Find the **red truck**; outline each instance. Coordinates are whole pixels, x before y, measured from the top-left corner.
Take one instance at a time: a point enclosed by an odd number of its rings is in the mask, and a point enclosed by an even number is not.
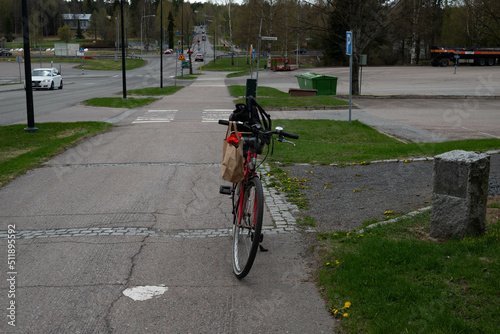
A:
[[[451,60],[454,63],[457,58],[460,63],[470,63],[481,66],[487,65],[490,66],[497,64],[500,57],[500,48],[486,47],[435,47],[437,46],[431,48],[431,66],[440,66],[444,67],[448,65]]]

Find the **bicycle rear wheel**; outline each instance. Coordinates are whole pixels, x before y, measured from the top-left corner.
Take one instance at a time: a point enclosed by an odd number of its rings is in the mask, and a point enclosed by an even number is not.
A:
[[[239,200],[236,204],[236,206],[233,228],[233,270],[236,277],[240,279],[245,277],[249,272],[253,264],[261,238],[261,234],[263,214],[263,208],[264,202],[262,185],[259,177],[252,177],[246,182],[243,194],[240,193],[238,197],[243,196],[243,204],[242,208],[241,223],[238,225],[239,209]],[[241,184],[239,188],[241,192]]]

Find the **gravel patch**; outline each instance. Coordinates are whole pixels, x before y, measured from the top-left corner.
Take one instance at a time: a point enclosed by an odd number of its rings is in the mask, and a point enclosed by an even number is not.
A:
[[[284,167],[295,177],[308,176],[306,196],[310,201],[310,209],[301,213],[312,216],[315,220],[317,230],[330,232],[357,229],[367,220],[385,218],[384,212],[405,213],[430,205],[432,196],[433,170],[433,161],[400,162],[376,163],[365,165],[351,165],[346,167],[309,165],[299,165]],[[500,195],[500,155],[494,153],[491,157],[489,191],[490,196]]]

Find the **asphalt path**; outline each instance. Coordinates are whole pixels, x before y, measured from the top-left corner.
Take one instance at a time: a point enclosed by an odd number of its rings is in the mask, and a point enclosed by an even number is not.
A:
[[[5,230],[8,224],[16,228],[15,275],[2,270],[0,276],[3,282],[13,276],[16,284],[3,284],[0,289],[0,302],[5,312],[4,321],[0,322],[0,332],[20,333],[329,333],[336,327],[309,273],[313,268],[305,235],[300,232],[282,199],[270,194],[266,203],[264,244],[270,251],[260,252],[249,276],[240,281],[232,274],[230,233],[232,220],[230,198],[219,194],[221,147],[226,129],[215,122],[220,118],[226,119],[234,106],[226,88],[223,74],[205,76],[175,94],[126,115],[112,131],[93,138],[72,149],[0,189],[0,219]],[[6,320],[9,301],[15,301],[16,328],[11,327]],[[7,261],[6,234],[0,240]],[[48,121],[61,115],[54,112],[43,117]],[[15,292],[15,297],[8,297],[9,288]]]
[[[107,120],[119,125],[112,131],[91,139],[19,178],[0,190],[1,248],[7,261],[7,226],[11,224],[16,235],[16,267],[1,270],[0,302],[5,311],[4,321],[0,323],[0,332],[29,333],[330,333],[336,326],[317,290],[310,273],[314,268],[307,241],[310,234],[297,228],[292,215],[294,209],[282,204],[278,195],[268,194],[276,202],[266,203],[266,245],[271,251],[259,254],[250,275],[241,282],[232,275],[229,232],[231,215],[229,198],[218,194],[220,180],[220,148],[225,129],[214,122],[219,118],[227,118],[234,105],[225,87],[230,84],[245,84],[246,78],[224,79],[224,74],[207,73],[186,88],[144,108],[114,111],[70,106],[37,116],[40,122],[76,118]],[[403,138],[409,134],[417,141],[435,133],[448,138],[453,131],[453,122],[442,122],[447,128],[422,128],[411,120],[419,116],[410,103],[399,113],[409,113],[407,118],[398,116],[398,101],[391,108],[383,106],[400,98],[388,100],[369,99],[360,102],[355,115],[382,128],[388,124]],[[425,93],[433,94],[437,104],[450,102],[441,92],[461,89],[475,99],[492,102],[491,106],[463,118],[486,124],[499,120],[494,113],[497,72],[491,78],[490,95],[477,96],[474,84],[439,79],[444,72],[435,76],[439,87],[427,87]],[[393,168],[373,167],[372,178],[388,184],[395,190],[408,184],[407,173],[420,169],[416,163]],[[412,85],[410,78],[400,78],[392,68],[378,68],[378,90],[390,95]],[[346,118],[346,111],[316,110],[272,111],[273,118]],[[261,72],[259,78],[260,83],[286,90],[286,85],[296,88],[295,72],[287,73]],[[16,329],[8,324],[8,306],[15,300]],[[343,199],[340,194],[338,206],[360,213],[367,209],[355,203],[342,207]],[[362,176],[346,176],[347,182],[341,185],[350,192],[354,181],[367,173],[355,171]],[[331,214],[323,209],[320,228],[326,228]],[[410,194],[421,204],[429,193],[425,190],[418,194]],[[318,69],[326,73],[345,73],[345,69]],[[473,68],[469,75],[479,79],[481,68]],[[430,76],[434,70],[402,67],[402,71],[422,69]],[[137,79],[153,83],[157,75]],[[385,191],[376,187],[379,204]],[[330,203],[321,202],[321,207],[335,209]],[[345,84],[342,78],[338,86],[342,94]],[[415,84],[424,79],[415,72]],[[460,138],[471,136],[469,132],[461,132]],[[9,291],[14,288],[16,297],[9,297]],[[381,114],[386,109],[393,109],[392,113]],[[497,135],[489,130],[483,136]],[[350,227],[339,222],[339,229]],[[380,206],[378,211],[394,208]],[[359,183],[366,187],[367,179]],[[361,213],[354,222],[363,219]],[[133,288],[143,289],[138,294]],[[367,190],[363,196],[373,194]]]

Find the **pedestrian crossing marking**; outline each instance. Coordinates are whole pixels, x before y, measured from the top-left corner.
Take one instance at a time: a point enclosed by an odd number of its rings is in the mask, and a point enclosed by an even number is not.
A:
[[[161,123],[172,122],[175,118],[178,110],[148,110],[142,116],[138,116],[132,123],[134,124],[155,123]],[[220,119],[228,120],[231,113],[232,113],[233,109],[203,109],[201,116],[201,122],[216,122]]]
[[[229,119],[229,115],[231,114],[233,110],[231,109],[205,109],[203,112],[202,118],[202,122],[218,122],[219,119],[225,119],[225,120]]]
[[[177,110],[148,110],[143,116],[139,116],[136,120],[131,123],[133,123],[137,124],[138,123],[161,123],[170,122],[174,120]]]

